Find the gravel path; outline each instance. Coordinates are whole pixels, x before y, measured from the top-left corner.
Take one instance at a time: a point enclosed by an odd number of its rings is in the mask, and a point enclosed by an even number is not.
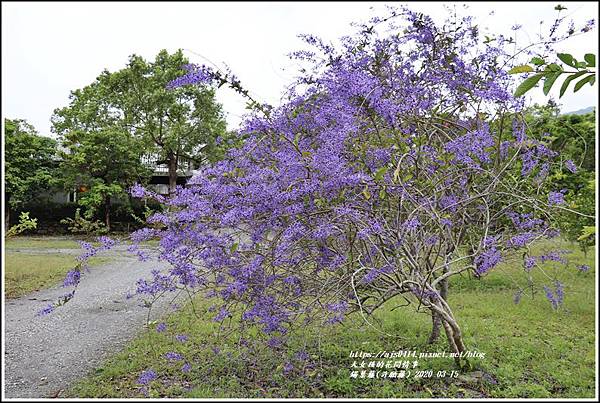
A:
[[[150,270],[158,267],[156,262],[141,262],[134,258],[123,257],[125,253],[108,254],[119,257],[115,261],[99,266],[92,267],[82,280],[75,296],[70,302],[46,316],[35,316],[38,311],[67,292],[59,286],[5,302],[5,398],[34,398],[57,397],[74,382],[99,366],[102,361],[119,350],[143,328],[146,322],[147,309],[140,306],[137,298],[126,299],[127,291],[134,291],[136,279],[149,276]],[[164,298],[153,309],[152,319],[166,312],[170,298]]]

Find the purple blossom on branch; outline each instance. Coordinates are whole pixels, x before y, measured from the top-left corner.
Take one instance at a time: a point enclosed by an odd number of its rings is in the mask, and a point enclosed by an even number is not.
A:
[[[565,203],[564,194],[567,190],[563,190],[559,192],[552,191],[549,193],[548,200],[548,204],[552,206],[555,205],[561,205]]]
[[[81,278],[81,274],[80,270],[72,270],[67,273],[63,282],[63,287],[76,286],[79,284]]]
[[[569,160],[565,161],[565,167],[572,173],[578,172],[577,171],[577,167],[572,160]]]

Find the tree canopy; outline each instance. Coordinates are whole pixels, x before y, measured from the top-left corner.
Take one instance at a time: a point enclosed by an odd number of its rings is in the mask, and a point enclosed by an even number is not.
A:
[[[152,154],[157,162],[167,164],[169,171],[169,187],[172,192],[176,186],[177,170],[183,161],[191,161],[198,165],[216,161],[222,157],[227,135],[225,122],[220,105],[216,102],[214,89],[204,86],[192,86],[174,90],[166,88],[170,82],[185,72],[185,66],[189,63],[180,50],[171,55],[163,49],[151,63],[136,55],[131,55],[127,67],[114,73],[105,73],[99,78],[99,82],[108,87],[112,93],[111,106],[121,112],[124,123],[135,137],[142,140],[148,154]]]
[[[39,135],[33,126],[23,119],[5,119],[5,179],[5,211],[6,225],[8,226],[11,208],[19,207],[33,199],[42,192],[52,187],[56,182],[57,153],[56,148],[57,142],[52,138]]]
[[[183,161],[189,161],[197,166],[222,158],[227,145],[227,135],[220,105],[215,100],[214,89],[196,86],[177,90],[169,90],[166,84],[185,72],[184,67],[188,62],[180,50],[171,55],[163,49],[152,63],[132,54],[126,67],[116,72],[103,71],[92,84],[72,92],[69,106],[55,110],[53,117],[53,129],[60,137],[66,150],[62,155],[64,161],[62,165],[69,183],[86,184],[90,190],[82,195],[79,202],[88,207],[88,216],[103,207],[105,215],[105,222],[109,226],[110,198],[125,196],[125,191],[135,182],[146,183],[152,173],[153,165],[160,163],[168,165],[169,187],[172,192],[177,182],[178,169]]]
[[[110,230],[110,214],[111,198],[119,197],[127,199],[126,189],[135,182],[146,183],[151,170],[143,164],[142,158],[145,152],[142,141],[134,136],[125,125],[120,112],[113,107],[114,92],[99,80],[91,85],[72,92],[70,106],[55,111],[53,118],[53,129],[60,137],[62,146],[61,157],[61,170],[67,186],[83,186],[85,190],[77,202],[87,207],[86,215],[91,218],[101,207],[104,211],[104,220],[106,225]]]

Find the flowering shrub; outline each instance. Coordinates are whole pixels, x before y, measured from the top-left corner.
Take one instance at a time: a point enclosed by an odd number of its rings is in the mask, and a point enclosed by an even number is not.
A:
[[[403,8],[359,26],[357,37],[344,37],[339,49],[309,35],[303,39],[315,50],[296,52],[291,56],[311,65],[288,94],[288,101],[276,109],[261,105],[238,134],[246,140],[224,160],[206,168],[168,199],[135,185],[131,192],[135,197],[157,199],[167,207],[147,219],[150,226],[131,235],[136,243],[159,237],[159,258],[171,264],[169,271],[152,271],[152,279],[138,281],[137,294],[150,299],[170,290],[193,289],[221,302],[212,308],[214,321],[230,323],[233,318],[244,327],[259,327],[269,347],[278,348],[293,328],[309,323],[336,324],[355,311],[368,322],[368,316],[391,299],[432,315],[434,326],[443,326],[452,352],[465,351],[459,324],[446,299],[448,278],[463,272],[483,277],[510,256],[522,259],[525,273],[538,266],[538,261],[562,259],[558,251],[543,257],[529,255],[530,244],[557,235],[552,212],[564,208],[561,189],[545,189],[543,180],[558,164],[542,139],[529,138],[522,116],[523,99],[514,99],[508,38],[482,42],[470,17],[455,18],[439,27],[428,17]],[[203,84],[240,86],[236,78],[204,66],[187,66],[188,74],[173,82],[172,86]],[[563,300],[562,283],[544,289],[556,309]],[[144,259],[149,257],[135,244],[131,249]],[[166,359],[184,360],[178,353],[171,352]]]

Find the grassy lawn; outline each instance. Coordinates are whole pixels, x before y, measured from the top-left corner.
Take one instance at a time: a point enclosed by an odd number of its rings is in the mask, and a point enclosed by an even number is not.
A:
[[[81,247],[77,238],[71,237],[44,237],[22,236],[20,237],[16,237],[5,240],[5,249],[9,251],[11,250],[26,249],[37,249],[41,250],[52,249],[80,249]],[[158,240],[152,239],[141,243],[142,246],[153,247],[158,245]],[[95,246],[99,246],[99,243],[89,239],[85,240]],[[110,235],[110,237],[114,239],[123,240],[123,236],[116,236]],[[125,239],[125,244],[130,244],[131,242]]]
[[[5,268],[4,277],[6,298],[16,298],[29,293],[35,291],[58,284],[64,278],[65,274],[75,266],[76,262],[75,255],[46,253],[44,254],[32,254],[13,251],[17,248],[13,242],[13,248],[7,246],[5,253]],[[108,262],[112,259],[105,257],[95,257],[89,260],[91,265],[95,265]],[[22,248],[34,248],[35,241],[28,241],[29,243],[21,242],[29,246],[19,246]],[[56,244],[67,245],[68,240],[52,241]],[[43,247],[37,245],[36,249],[51,249],[52,247],[44,245]],[[69,246],[54,246],[54,248],[72,248]],[[79,246],[76,242],[72,241],[77,248]]]
[[[382,309],[376,316],[385,335],[364,324],[359,316],[352,317],[343,325],[324,328],[305,327],[290,340],[290,347],[280,351],[264,349],[251,354],[217,338],[218,326],[210,320],[216,313],[208,311],[208,302],[195,303],[196,317],[190,304],[165,319],[168,331],[157,334],[154,323],[123,351],[110,359],[87,378],[82,380],[67,393],[74,397],[143,397],[137,380],[141,372],[150,368],[159,376],[149,384],[147,395],[153,397],[221,398],[302,397],[413,398],[530,397],[594,397],[595,379],[594,323],[595,311],[595,274],[593,250],[586,256],[568,244],[558,244],[559,249],[572,249],[569,268],[546,266],[548,276],[556,276],[565,283],[565,302],[558,311],[554,311],[542,293],[523,297],[519,304],[512,303],[517,283],[523,286],[528,283],[519,264],[507,262],[482,279],[457,278],[451,283],[450,304],[463,329],[467,350],[486,353],[483,359],[471,359],[472,369],[460,370],[447,358],[417,358],[419,370],[433,370],[432,378],[378,379],[350,379],[352,361],[361,359],[349,357],[350,351],[361,350],[367,352],[410,350],[421,352],[439,352],[448,350],[444,337],[432,346],[425,343],[430,330],[430,317],[405,309]],[[185,361],[168,361],[163,355],[170,351],[177,351],[185,357]],[[536,284],[552,284],[540,271],[532,273]],[[436,372],[458,370],[456,378],[438,377]],[[301,349],[310,353],[310,360],[301,360],[293,355]],[[587,273],[577,272],[575,264],[586,264],[593,268]],[[177,334],[189,335],[189,340],[183,343],[174,339]],[[184,362],[191,363],[191,371],[185,373],[180,370]],[[284,369],[285,361],[293,365]],[[212,350],[219,345],[220,351]]]
[[[16,237],[5,240],[5,247],[8,251],[16,249],[79,249],[80,247],[76,239],[64,237],[26,237]]]

